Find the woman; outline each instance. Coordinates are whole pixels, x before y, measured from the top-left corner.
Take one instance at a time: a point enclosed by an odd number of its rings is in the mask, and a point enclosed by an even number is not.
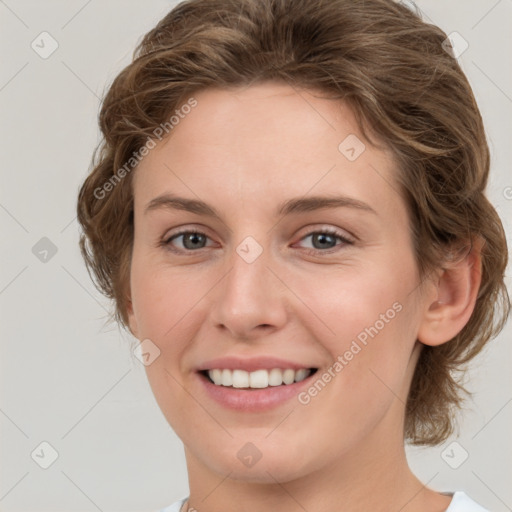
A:
[[[391,0],[189,0],[178,5],[142,39],[132,63],[118,75],[107,94],[99,117],[104,139],[95,167],[81,188],[77,214],[83,230],[80,249],[101,290],[116,302],[115,318],[141,342],[139,354],[158,404],[185,446],[190,494],[164,511],[370,510],[379,511],[484,511],[463,492],[445,495],[422,484],[408,467],[403,444],[437,445],[453,432],[455,411],[465,392],[454,376],[503,326],[511,308],[503,278],[508,256],[502,222],[485,196],[490,159],[482,120],[469,85],[439,28],[424,23],[416,14]]]

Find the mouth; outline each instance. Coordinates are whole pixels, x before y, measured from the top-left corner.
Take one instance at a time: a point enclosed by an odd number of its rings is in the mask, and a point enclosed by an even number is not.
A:
[[[311,385],[318,368],[312,368],[284,369],[280,368],[256,369],[252,371],[224,368],[213,368],[197,371],[196,373],[206,397],[224,409],[244,413],[272,411],[298,397],[300,392],[306,387]]]
[[[313,375],[319,369],[315,368],[285,369],[277,368],[256,370],[251,372],[239,369],[215,368],[216,369],[202,370],[198,372],[213,385],[218,386],[242,390],[248,390],[265,389],[273,387],[286,386],[301,382]]]

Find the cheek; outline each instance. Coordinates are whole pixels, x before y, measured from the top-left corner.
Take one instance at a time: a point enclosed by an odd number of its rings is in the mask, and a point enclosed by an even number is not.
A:
[[[132,269],[131,281],[132,299],[135,316],[138,324],[140,335],[151,339],[159,344],[169,337],[173,337],[173,331],[179,331],[182,320],[186,318],[193,313],[194,307],[200,300],[205,288],[202,284],[197,282],[197,275],[195,280],[190,273],[184,271],[167,269],[149,264],[145,265],[139,264],[135,259]]]
[[[390,261],[365,269],[335,273],[320,286],[317,279],[315,284],[305,281],[295,290],[307,299],[308,306],[317,317],[314,323],[314,336],[328,352],[333,362],[339,361],[333,371],[339,378],[333,378],[339,385],[366,395],[370,401],[376,398],[375,392],[390,393],[387,388],[400,389],[415,341],[415,313],[410,283],[415,283],[413,260],[404,258],[401,264]]]
[[[382,268],[364,269],[344,269],[332,272],[322,280],[316,275],[313,279],[302,279],[294,282],[294,291],[299,297],[303,297],[312,314],[317,318],[316,331],[320,338],[334,348],[346,349],[345,343],[357,338],[362,342],[381,332],[389,330],[401,318],[405,302],[410,300],[404,281],[412,282],[412,275],[408,278],[402,274],[400,279],[385,264]]]
[[[340,447],[351,445],[371,430],[383,419],[400,395],[400,401],[405,402],[402,391],[407,389],[407,370],[414,343],[410,306],[404,300],[400,289],[394,285],[394,281],[382,279],[367,287],[353,287],[346,282],[344,286],[345,294],[331,288],[312,295],[312,306],[323,312],[322,319],[336,334],[326,333],[325,327],[317,337],[331,357],[332,365],[316,375],[325,385],[315,380],[299,401],[305,405],[302,414],[319,419],[316,428],[321,429],[332,439],[339,439],[341,434],[343,438],[336,442]],[[322,418],[330,418],[327,424]]]
[[[204,412],[195,408],[188,395],[183,393],[183,377],[180,366],[200,321],[198,317],[200,313],[199,302],[205,291],[201,280],[195,280],[182,269],[171,269],[133,259],[131,280],[133,306],[139,330],[139,339],[149,339],[159,347],[160,355],[151,364],[145,367],[146,374],[157,403],[169,422],[180,436],[186,436],[186,428],[182,425],[188,425]]]

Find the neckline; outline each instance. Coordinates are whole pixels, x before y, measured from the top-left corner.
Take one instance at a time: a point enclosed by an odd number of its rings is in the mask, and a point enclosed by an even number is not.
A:
[[[448,507],[444,512],[451,512],[453,506],[455,506],[461,497],[466,497],[465,493],[462,491],[457,491],[453,492],[440,492],[439,494],[451,497],[452,498]],[[186,510],[182,510],[185,504],[189,500],[189,496],[182,498],[182,499],[179,505],[179,512],[187,512]]]

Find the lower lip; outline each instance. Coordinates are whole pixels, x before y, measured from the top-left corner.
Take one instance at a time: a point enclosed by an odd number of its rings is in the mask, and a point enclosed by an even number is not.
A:
[[[205,375],[198,373],[197,374],[208,395],[219,404],[227,408],[242,411],[262,411],[269,410],[278,406],[297,396],[301,389],[309,385],[312,378],[317,372],[315,372],[302,381],[291,384],[265,388],[261,389],[242,389],[217,385],[213,384]]]

